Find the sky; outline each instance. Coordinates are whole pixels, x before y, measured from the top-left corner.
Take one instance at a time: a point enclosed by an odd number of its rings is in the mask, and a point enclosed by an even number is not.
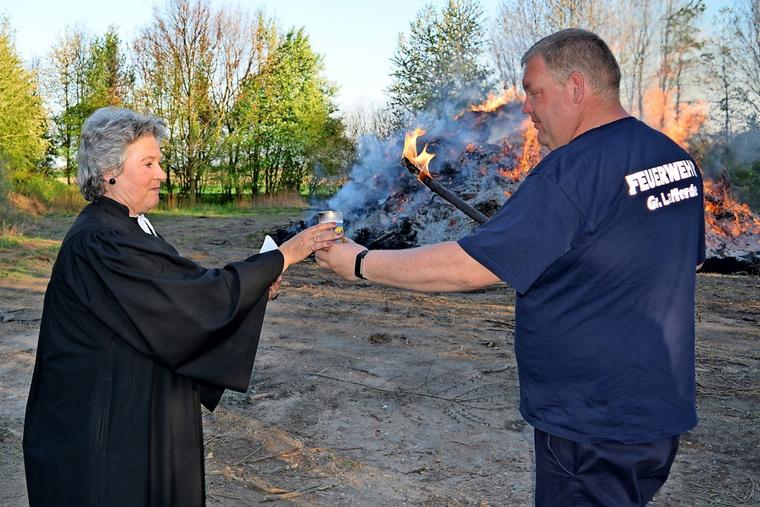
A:
[[[211,6],[218,7],[233,5],[251,11],[262,8],[266,14],[275,18],[282,28],[304,27],[314,50],[323,56],[326,77],[338,87],[337,101],[342,110],[349,109],[357,105],[371,105],[385,102],[384,90],[389,86],[390,60],[396,47],[399,33],[408,30],[409,24],[425,4],[442,5],[444,0],[292,0],[247,1],[235,2],[211,0]],[[132,0],[128,2],[96,0],[0,0],[0,16],[7,15],[14,30],[17,49],[26,63],[37,59],[44,60],[56,39],[66,27],[81,26],[92,34],[101,34],[111,25],[117,26],[121,39],[131,41],[142,27],[150,23],[155,5],[164,6],[164,0]],[[495,19],[499,0],[480,0],[487,20]]]
[[[391,58],[397,46],[399,32],[408,32],[409,24],[424,5],[430,3],[440,7],[446,0],[274,0],[233,2],[218,0],[209,0],[213,7],[232,5],[251,11],[262,7],[266,14],[275,18],[282,28],[304,27],[314,50],[323,56],[326,77],[338,87],[337,103],[345,111],[359,105],[379,105],[386,101],[385,91],[390,84]],[[118,0],[0,0],[0,16],[7,16],[14,30],[17,49],[26,63],[44,59],[58,36],[62,34],[66,27],[80,26],[93,35],[100,35],[111,25],[116,26],[123,41],[132,41],[140,29],[151,22],[154,6],[163,6],[166,0],[132,0],[125,2]],[[496,17],[501,0],[480,0],[488,29]],[[708,22],[728,0],[708,0],[708,13],[703,19]]]

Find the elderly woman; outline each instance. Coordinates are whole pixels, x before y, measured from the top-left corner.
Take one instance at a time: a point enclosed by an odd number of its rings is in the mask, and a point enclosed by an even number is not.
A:
[[[85,207],[64,239],[46,293],[36,361],[27,408],[23,443],[30,505],[110,506],[195,506],[204,504],[204,461],[200,404],[213,411],[225,389],[247,391],[268,297],[274,296],[281,272],[340,237],[331,228],[336,224],[323,224],[307,229],[274,250],[216,269],[205,268],[179,255],[142,215],[159,203],[159,188],[166,176],[161,167],[160,141],[164,136],[163,121],[123,109],[106,108],[96,111],[82,126],[78,181],[85,198],[92,203]]]

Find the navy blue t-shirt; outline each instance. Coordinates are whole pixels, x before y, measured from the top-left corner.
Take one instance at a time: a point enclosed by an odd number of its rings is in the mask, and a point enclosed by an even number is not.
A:
[[[494,217],[458,243],[471,256],[517,290],[515,347],[519,374],[522,416],[534,427],[557,436],[581,442],[618,441],[628,443],[648,442],[682,433],[696,426],[694,350],[695,267],[704,260],[704,221],[702,177],[691,157],[668,137],[629,116],[589,131],[547,155]]]

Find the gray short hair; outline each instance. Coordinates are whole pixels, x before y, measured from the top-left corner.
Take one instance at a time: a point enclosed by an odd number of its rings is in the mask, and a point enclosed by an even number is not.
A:
[[[605,42],[596,34],[582,29],[572,28],[559,31],[545,37],[537,42],[522,56],[521,65],[524,66],[533,56],[541,56],[558,81],[565,82],[573,72],[579,72],[586,76],[590,85],[597,93],[618,96],[621,77],[620,69],[614,56]]]
[[[82,194],[86,200],[91,201],[104,194],[104,174],[115,169],[118,175],[122,170],[127,147],[143,136],[153,136],[160,142],[165,136],[166,126],[162,119],[151,116],[143,115],[127,109],[112,107],[106,107],[96,110],[85,122],[81,131],[79,152],[77,156],[78,168],[77,180]]]

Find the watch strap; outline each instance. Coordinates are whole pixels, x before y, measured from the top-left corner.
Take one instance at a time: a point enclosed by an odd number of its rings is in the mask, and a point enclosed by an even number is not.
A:
[[[366,279],[362,273],[362,266],[364,257],[368,254],[369,250],[365,249],[357,254],[355,260],[355,273],[354,271],[355,276],[361,279]]]

